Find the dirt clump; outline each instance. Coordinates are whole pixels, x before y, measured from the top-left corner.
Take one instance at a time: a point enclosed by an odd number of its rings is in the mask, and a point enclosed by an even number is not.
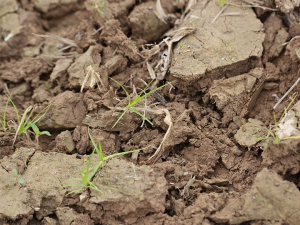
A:
[[[130,25],[132,33],[132,39],[137,41],[139,45],[140,44],[148,43],[152,41],[157,40],[170,28],[169,24],[166,22],[161,21],[153,12],[150,8],[154,9],[155,7],[155,2],[151,1],[149,1],[136,6],[129,16]]]
[[[49,103],[51,106],[47,113],[47,117],[42,118],[38,123],[39,127],[44,130],[52,130],[56,129],[59,130],[70,129],[74,128],[78,125],[81,125],[84,118],[86,114],[86,107],[83,101],[83,95],[79,93],[74,93],[70,91],[65,91],[67,92],[62,93],[51,99]]]
[[[283,25],[282,21],[279,17],[275,15],[270,15],[264,23],[265,33],[266,34],[265,39],[263,43],[264,49],[266,54],[264,54],[263,59],[264,62],[266,62],[273,58],[278,57],[284,48],[283,42],[284,44],[290,37],[290,36],[286,29]]]
[[[257,142],[258,144],[259,140],[255,140],[264,137],[268,135],[266,128],[264,127],[262,122],[258,120],[249,118],[248,122],[242,125],[235,135],[235,139],[240,145],[245,146],[249,148],[253,147]]]
[[[293,199],[298,200],[299,172],[299,111],[299,85],[273,110],[274,106],[299,77],[300,45],[298,16],[299,10],[296,3],[277,1],[256,1],[255,5],[238,1],[225,1],[149,0],[145,1],[127,0],[48,0],[44,1],[6,0],[0,7],[0,224],[73,224],[205,224],[259,224],[280,223],[297,224],[299,207]],[[22,121],[30,122],[47,105],[50,109],[36,124],[40,132],[50,132],[51,136],[38,134],[33,125],[22,135],[15,134]],[[139,150],[111,161],[103,167],[98,163],[102,156],[95,151],[90,165],[89,160],[94,149],[93,140],[97,145],[101,143],[104,160],[114,154],[122,154],[126,151]],[[82,189],[75,195],[69,193],[76,190],[81,186],[61,186],[69,184],[81,185],[83,177],[79,170],[92,174],[91,180],[103,193],[97,191],[91,187]],[[163,85],[167,85],[130,107],[134,99]],[[30,105],[34,108],[32,116],[22,114]],[[18,116],[11,102],[6,101],[9,95],[18,109]],[[283,117],[275,126],[273,112],[277,118]],[[289,103],[291,110],[285,110]]]
[[[131,40],[121,31],[120,24],[117,20],[108,20],[104,25],[103,31],[102,32],[100,36],[100,40],[103,40],[105,44],[110,45],[112,48],[117,49],[117,53],[118,53],[125,56],[129,58],[130,61],[135,62],[140,62],[141,60],[140,56],[137,54],[138,50],[136,46],[132,40]]]
[[[219,80],[214,80],[211,87],[208,91],[208,93],[213,102],[215,102],[218,109],[223,112],[222,124],[226,124],[232,121],[232,119],[236,116],[244,117],[248,112],[250,107],[250,102],[253,96],[255,92],[260,91],[259,88],[263,82],[263,68],[257,68],[250,71],[249,73],[236,76],[231,78]]]
[[[95,191],[91,191],[91,199],[83,204],[87,211],[91,211],[91,218],[100,223],[111,224],[123,221],[127,224],[132,224],[137,221],[137,219],[145,216],[150,213],[154,213],[163,212],[165,208],[165,197],[167,193],[165,186],[166,186],[166,181],[162,174],[157,173],[147,166],[135,167],[123,160],[114,160],[105,167],[100,173],[96,175],[93,181],[99,188],[101,190],[107,194],[103,195]],[[100,207],[103,213],[99,214],[99,212]]]
[[[197,27],[197,30],[192,34],[182,39],[180,49],[177,45],[170,69],[170,72],[174,79],[179,79],[181,88],[185,87],[185,92],[194,94],[198,91],[204,92],[210,85],[212,80],[227,77],[232,77],[247,72],[254,67],[253,60],[259,61],[263,51],[262,43],[264,39],[264,35],[262,23],[257,19],[254,13],[251,9],[246,9],[243,20],[237,20],[232,17],[218,17],[217,20],[213,21],[214,16],[217,15],[220,10],[219,6],[213,1],[205,1],[196,6],[188,19],[181,24],[181,26]],[[235,12],[240,12],[241,8],[233,6],[229,6],[225,9],[226,13]],[[199,20],[194,20],[193,17],[198,17],[201,15]],[[230,24],[230,32],[228,29],[228,24]],[[188,68],[184,65],[189,65]]]
[[[239,215],[233,217],[230,221],[230,223],[235,224],[239,224],[245,221],[258,220],[266,221],[271,220],[276,220],[290,224],[297,224],[300,219],[299,209],[299,205],[297,200],[300,196],[299,190],[293,183],[286,181],[282,180],[282,178],[274,172],[265,168],[260,172],[258,173],[256,178],[254,184],[249,193],[244,196],[244,202],[242,210],[239,211]]]
[[[73,153],[73,152],[75,148],[75,144],[72,138],[72,135],[70,131],[68,130],[61,132],[60,134],[56,136],[55,140],[56,144],[55,151],[63,153],[63,152],[68,153]]]

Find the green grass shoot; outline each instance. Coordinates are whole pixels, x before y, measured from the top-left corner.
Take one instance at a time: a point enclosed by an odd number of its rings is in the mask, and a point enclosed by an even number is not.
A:
[[[1,119],[0,118],[0,123],[3,130],[4,132],[6,129],[6,117],[7,109],[9,101],[9,97],[8,99],[5,106],[4,110],[3,115],[0,115]]]
[[[221,7],[222,7],[227,4],[227,0],[218,0],[218,2],[220,6]]]
[[[279,145],[280,141],[278,134],[279,131],[278,126],[278,125],[284,117],[294,101],[296,97],[293,93],[291,100],[291,101],[287,107],[286,107],[279,120],[277,121],[276,117],[275,112],[273,112],[274,122],[274,131],[271,130],[267,128],[265,128],[268,132],[268,136],[266,137],[260,138],[256,138],[253,140],[259,140],[257,141],[264,140],[268,141],[272,139],[273,139],[275,144],[278,145]],[[292,137],[288,137],[282,138],[282,140],[295,139],[299,139],[300,137],[300,136],[290,136]]]
[[[88,134],[93,145],[94,149],[95,152],[95,149],[97,153],[99,158],[99,162],[97,166],[101,167],[102,168],[107,165],[110,161],[109,160],[106,164],[105,161],[106,161],[113,158],[117,158],[123,156],[123,155],[131,153],[145,149],[145,148],[129,151],[125,152],[117,153],[104,157],[103,155],[102,148],[100,141],[98,143],[98,147],[97,145],[93,139],[93,138],[90,133],[89,128],[88,130]]]
[[[80,193],[80,192],[85,190],[88,188],[95,190],[101,193],[103,192],[91,181],[95,174],[99,168],[99,166],[98,165],[93,168],[91,167],[92,161],[95,151],[95,149],[94,149],[91,155],[87,167],[84,158],[84,168],[83,170],[79,169],[80,174],[81,178],[73,178],[69,180],[77,180],[81,181],[80,183],[68,184],[64,185],[59,188],[59,190],[67,187],[78,186],[79,186],[79,189],[76,190],[69,193],[67,194],[75,194],[73,195]],[[89,171],[93,170],[92,171],[92,172]]]
[[[101,169],[111,161],[110,159],[119,157],[126,154],[145,149],[145,148],[136,150],[119,153],[114,154],[104,157],[103,158],[102,147],[100,141],[98,142],[98,146],[97,146],[90,133],[89,128],[88,130],[88,134],[92,142],[94,148],[89,160],[87,167],[85,164],[85,159],[84,162],[84,167],[83,171],[79,169],[81,177],[82,178],[73,178],[69,180],[76,180],[81,181],[80,183],[68,184],[64,185],[58,189],[61,189],[67,187],[75,186],[79,186],[79,189],[75,190],[67,194],[77,194],[87,189],[88,188],[93,189],[101,193],[104,193],[91,181],[95,174],[98,170],[99,168]],[[92,160],[94,156],[95,152],[96,151],[98,155],[99,161],[95,167],[92,167]],[[104,162],[108,160],[110,160],[106,163]]]
[[[93,6],[94,11],[95,10],[100,14],[104,14],[104,10],[103,9],[105,6],[105,2],[102,0],[97,4],[99,5],[95,4],[95,6]]]
[[[31,126],[31,124],[35,124],[42,118],[43,118],[48,111],[52,105],[49,105],[46,107],[40,112],[32,119],[31,118],[34,111],[33,107],[31,106],[27,107],[23,114],[21,118],[17,108],[9,96],[10,101],[14,108],[17,115],[18,123],[18,128],[17,128],[13,143],[13,146],[15,142],[18,135],[19,136],[23,134],[23,133],[28,134],[26,133]]]
[[[126,107],[124,111],[115,123],[112,128],[114,128],[117,124],[122,118],[125,114],[126,112],[131,111],[137,114],[145,120],[152,125],[154,124],[147,118],[135,109],[133,107],[142,100],[156,91],[170,84],[168,83],[167,83],[157,88],[146,93],[145,91],[148,89],[153,80],[147,85],[145,89],[143,89],[139,95],[134,99],[133,98],[132,102],[129,94],[123,85],[121,84],[117,81],[112,78],[109,78],[112,80],[120,86],[124,91],[125,92],[128,99],[128,104]]]

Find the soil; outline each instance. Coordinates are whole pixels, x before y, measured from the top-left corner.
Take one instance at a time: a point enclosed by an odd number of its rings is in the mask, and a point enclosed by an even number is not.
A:
[[[194,1],[108,0],[46,0],[40,1],[18,0],[0,0],[0,224],[26,225],[135,224],[202,224],[206,225],[221,224],[300,224],[300,194],[300,159],[299,155],[300,119],[299,84],[295,87],[275,109],[272,108],[299,78],[300,38],[299,6],[296,2],[284,1],[267,1],[262,5],[250,5],[233,0],[222,9],[218,1]],[[89,134],[97,145],[100,141],[104,157],[128,151],[139,150],[116,158],[97,170],[91,180],[102,193],[92,188],[83,189],[75,194],[69,194],[79,186],[63,186],[70,184],[80,185],[80,171],[85,169],[92,155],[91,168],[99,163],[98,153],[93,155],[94,146]],[[52,136],[42,135],[36,138],[31,127],[21,135],[15,135],[21,121],[29,121],[49,105],[49,110],[35,123],[41,131],[49,131]],[[157,88],[154,92],[137,103],[133,99]],[[31,105],[34,113],[25,115]]]

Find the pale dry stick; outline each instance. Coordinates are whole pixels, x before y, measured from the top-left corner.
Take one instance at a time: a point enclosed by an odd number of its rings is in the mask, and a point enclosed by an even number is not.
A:
[[[300,38],[300,36],[296,36],[294,37],[289,41],[282,44],[282,45],[286,45],[290,42],[295,39]]]
[[[143,111],[143,115],[144,117],[141,125],[141,129],[143,127],[145,123],[145,119],[144,119],[146,116],[147,100],[147,96],[145,99],[145,107]]]
[[[155,152],[148,160],[146,163],[149,165],[149,164],[153,164],[160,158],[164,151],[163,146],[163,145],[166,140],[168,137],[173,126],[172,118],[170,113],[168,109],[159,109],[152,112],[159,114],[162,114],[163,111],[166,115],[164,121],[169,127],[163,138],[162,142],[161,143]]]
[[[63,52],[63,51],[68,49],[74,46],[69,45],[67,46],[62,48],[57,51],[56,53],[59,52]]]
[[[271,8],[258,5],[254,5],[248,4],[250,5],[243,5],[243,8],[247,7],[250,8],[248,7],[255,8],[260,8],[264,10],[275,11],[273,12],[278,11],[280,10]],[[241,5],[237,5],[237,4],[230,3],[230,5],[238,7],[241,7]]]
[[[231,0],[227,3],[226,4],[219,12],[212,21],[210,25],[212,25],[222,13],[229,5],[231,2]]]
[[[78,46],[73,40],[65,38],[52,34],[42,35],[32,33],[36,36],[46,38],[51,38],[57,40],[58,40],[64,43],[72,46],[77,48]]]
[[[248,14],[249,13],[244,13],[234,12],[236,13],[232,12],[234,13],[225,13],[219,16],[219,17],[232,16],[243,16]]]
[[[99,81],[102,86],[106,92],[107,90],[99,74],[93,69],[91,65],[90,65],[86,68],[87,72],[85,78],[81,86],[81,88],[80,92],[82,92],[89,77],[91,76],[90,87],[92,88],[96,83],[100,92],[101,92],[100,86],[98,82]]]
[[[118,49],[118,47],[116,47],[116,48],[112,55],[113,57],[115,55]]]
[[[93,36],[94,35],[103,29],[104,26],[101,26],[100,28],[95,31],[92,35]]]
[[[7,83],[4,83],[5,89],[8,95],[10,95],[10,92],[8,88]]]
[[[295,87],[299,82],[300,80],[300,76],[297,80],[292,86],[284,95],[275,105],[273,108],[275,111],[276,108],[283,100]]]
[[[136,173],[134,164],[132,162],[132,167],[134,172],[134,176],[125,176],[128,178],[134,178],[136,180],[140,180],[141,178],[142,177],[137,177],[137,174]],[[139,152],[138,150],[137,152]]]
[[[195,176],[191,178],[184,187],[184,188],[180,195],[183,197],[184,197],[185,193],[189,191],[190,187],[195,181]]]
[[[164,121],[169,127],[163,138],[162,142],[161,143],[153,155],[150,157],[146,163],[147,164],[154,164],[164,152],[163,145],[170,133],[171,129],[173,126],[172,118],[170,113],[168,109],[160,108],[159,108],[155,110],[151,109],[149,107],[145,110],[148,111],[150,113],[156,114],[157,115],[166,114]],[[117,108],[112,108],[112,109],[120,111],[123,111],[127,109],[125,108],[115,107]],[[140,111],[144,110],[144,108],[134,108],[135,110]]]
[[[74,55],[45,55],[43,56],[48,57],[54,59],[60,59],[71,58],[75,57],[77,53],[74,53]]]
[[[157,100],[159,100],[161,104],[165,106],[165,102],[160,95],[155,92],[153,92],[153,94]],[[148,85],[143,79],[139,78],[137,78],[145,84],[145,86],[149,86]],[[158,82],[156,79],[153,83],[154,88],[157,84]],[[151,91],[153,90],[150,86],[147,88]]]
[[[167,21],[166,23],[165,18],[167,18],[167,16],[162,7],[161,4],[160,0],[157,0],[156,5],[156,10],[153,11],[154,13],[158,18],[159,19],[164,23],[167,24]]]
[[[80,92],[82,92],[87,81],[90,76],[90,75],[92,72],[92,70],[91,65],[86,68],[87,70],[87,72],[84,81],[83,79],[83,83],[82,83]]]
[[[167,83],[171,86],[169,90],[169,96],[173,88],[175,91],[175,86],[171,84],[171,83],[167,81]]]

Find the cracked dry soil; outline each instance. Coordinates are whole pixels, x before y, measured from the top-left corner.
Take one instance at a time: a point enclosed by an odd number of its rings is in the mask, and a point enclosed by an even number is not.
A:
[[[299,181],[300,164],[298,139],[282,140],[278,145],[256,139],[268,136],[266,128],[270,129],[274,126],[273,107],[299,77],[300,24],[297,20],[299,12],[297,3],[288,1],[266,1],[259,7],[237,0],[231,1],[217,19],[221,8],[218,1],[161,1],[162,13],[157,10],[157,1],[115,0],[47,0],[41,1],[19,0],[0,0],[0,114],[6,113],[7,129],[0,131],[0,224],[7,225],[53,225],[134,224],[138,225],[155,224],[173,225],[188,224],[245,224],[249,225],[270,224],[300,224]],[[83,169],[86,159],[92,154],[93,146],[88,134],[88,126],[95,142],[101,141],[104,156],[126,151],[144,148],[139,151],[114,160],[96,173],[92,180],[103,193],[88,189],[76,195],[67,195],[77,187],[58,189],[63,185],[74,183],[70,179],[80,177],[79,169]],[[152,75],[147,68],[147,62],[159,79],[152,89],[171,81],[173,86],[169,85],[156,92],[163,103],[145,111],[145,116],[152,122],[152,126],[135,113],[128,113],[113,127],[128,101],[124,92],[110,77],[123,84],[132,97],[146,87],[143,81],[150,83]],[[51,137],[42,134],[37,145],[32,134],[18,136],[14,146],[13,142],[18,119],[13,106],[9,103],[6,107],[8,93],[22,116],[28,106],[35,105],[35,113],[51,104],[49,111],[37,124],[41,131],[50,131]],[[299,96],[297,95],[280,127],[282,135],[289,134],[295,136],[300,134],[300,122]],[[292,94],[300,91],[297,85],[292,92],[274,111],[278,120],[289,104]],[[158,101],[153,94],[135,106],[139,109]],[[166,32],[175,32],[171,52],[166,49],[168,41]],[[13,169],[17,169],[19,175],[25,181],[22,185],[14,180]],[[93,76],[87,77],[87,73],[99,74],[101,80],[94,81]],[[99,162],[95,156],[92,162],[93,167]]]

